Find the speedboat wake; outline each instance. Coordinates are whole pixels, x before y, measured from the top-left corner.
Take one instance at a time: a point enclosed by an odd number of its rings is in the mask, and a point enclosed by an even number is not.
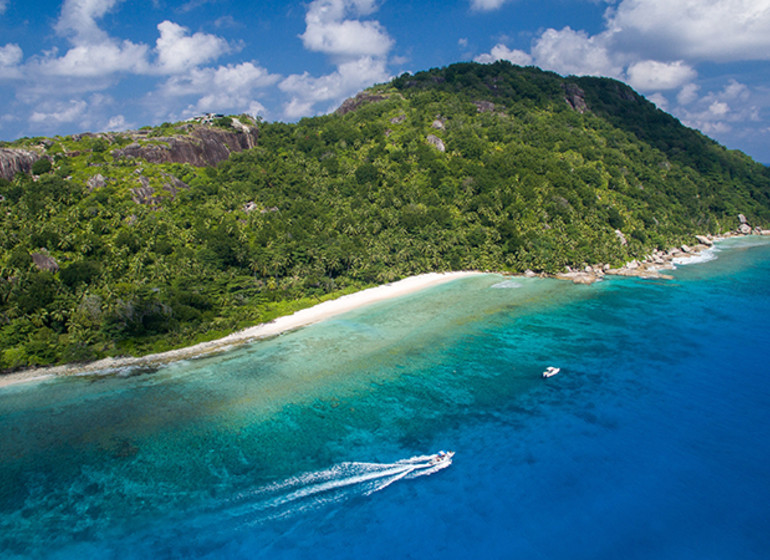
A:
[[[367,496],[384,489],[396,482],[431,475],[451,465],[454,452],[442,452],[432,455],[417,456],[390,463],[344,462],[327,469],[306,473],[247,492],[240,493],[225,509],[229,519],[237,518],[247,523],[290,516],[308,510],[315,509],[327,504],[340,502],[358,496]]]
[[[390,463],[343,462],[326,469],[309,472],[267,485],[230,494],[226,499],[219,499],[198,511],[187,510],[183,518],[164,523],[161,532],[156,524],[153,528],[153,537],[158,542],[176,542],[180,537],[195,542],[196,546],[220,542],[218,539],[231,538],[234,531],[247,530],[266,522],[284,519],[288,520],[303,513],[317,510],[325,506],[367,496],[384,489],[398,481],[412,479],[433,474],[450,466],[455,452],[442,452],[432,455],[417,456]],[[142,531],[131,535],[129,546],[137,546],[147,540]]]

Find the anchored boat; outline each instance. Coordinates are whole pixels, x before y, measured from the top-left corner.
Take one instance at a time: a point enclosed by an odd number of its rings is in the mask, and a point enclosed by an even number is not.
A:
[[[543,379],[544,378],[548,378],[553,376],[559,373],[561,369],[553,366],[549,366],[542,374]]]

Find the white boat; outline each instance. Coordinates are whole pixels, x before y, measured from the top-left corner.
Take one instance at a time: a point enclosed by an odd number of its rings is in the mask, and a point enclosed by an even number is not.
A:
[[[543,379],[544,378],[548,378],[553,376],[559,373],[561,369],[553,366],[549,366],[542,374]]]
[[[445,451],[441,450],[436,454],[431,457],[430,462],[431,465],[435,465],[446,462],[451,461],[452,457],[455,455],[455,451]]]

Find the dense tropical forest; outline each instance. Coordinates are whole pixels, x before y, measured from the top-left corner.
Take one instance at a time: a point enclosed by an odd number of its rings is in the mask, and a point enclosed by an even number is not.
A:
[[[400,77],[349,99],[336,113],[289,124],[256,121],[246,116],[216,117],[205,123],[167,123],[140,131],[26,139],[0,144],[6,151],[25,150],[40,154],[29,171],[0,181],[0,372],[27,366],[91,360],[109,355],[142,354],[210,339],[343,293],[422,272],[466,269],[557,272],[568,266],[605,263],[613,265],[691,240],[694,233],[720,233],[736,227],[741,212],[755,225],[770,225],[770,171],[738,151],[730,151],[664,113],[619,81],[597,78],[574,78],[500,62],[490,65],[465,63]],[[198,128],[256,137],[253,147],[235,152],[215,165],[150,157]]]

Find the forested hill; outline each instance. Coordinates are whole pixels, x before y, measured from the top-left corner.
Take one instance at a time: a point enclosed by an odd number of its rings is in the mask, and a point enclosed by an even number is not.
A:
[[[401,77],[358,94],[333,114],[291,124],[255,122],[247,117],[218,117],[131,132],[25,139],[0,145],[5,164],[25,165],[10,180],[0,179],[0,371],[36,364],[90,360],[107,355],[149,352],[185,345],[270,319],[333,294],[426,271],[473,269],[521,272],[527,269],[552,272],[587,264],[619,264],[652,251],[691,241],[694,234],[735,230],[740,212],[754,225],[770,225],[770,172],[741,153],[727,150],[663,112],[622,83],[608,79],[572,78],[504,63],[482,65],[466,63]]]

